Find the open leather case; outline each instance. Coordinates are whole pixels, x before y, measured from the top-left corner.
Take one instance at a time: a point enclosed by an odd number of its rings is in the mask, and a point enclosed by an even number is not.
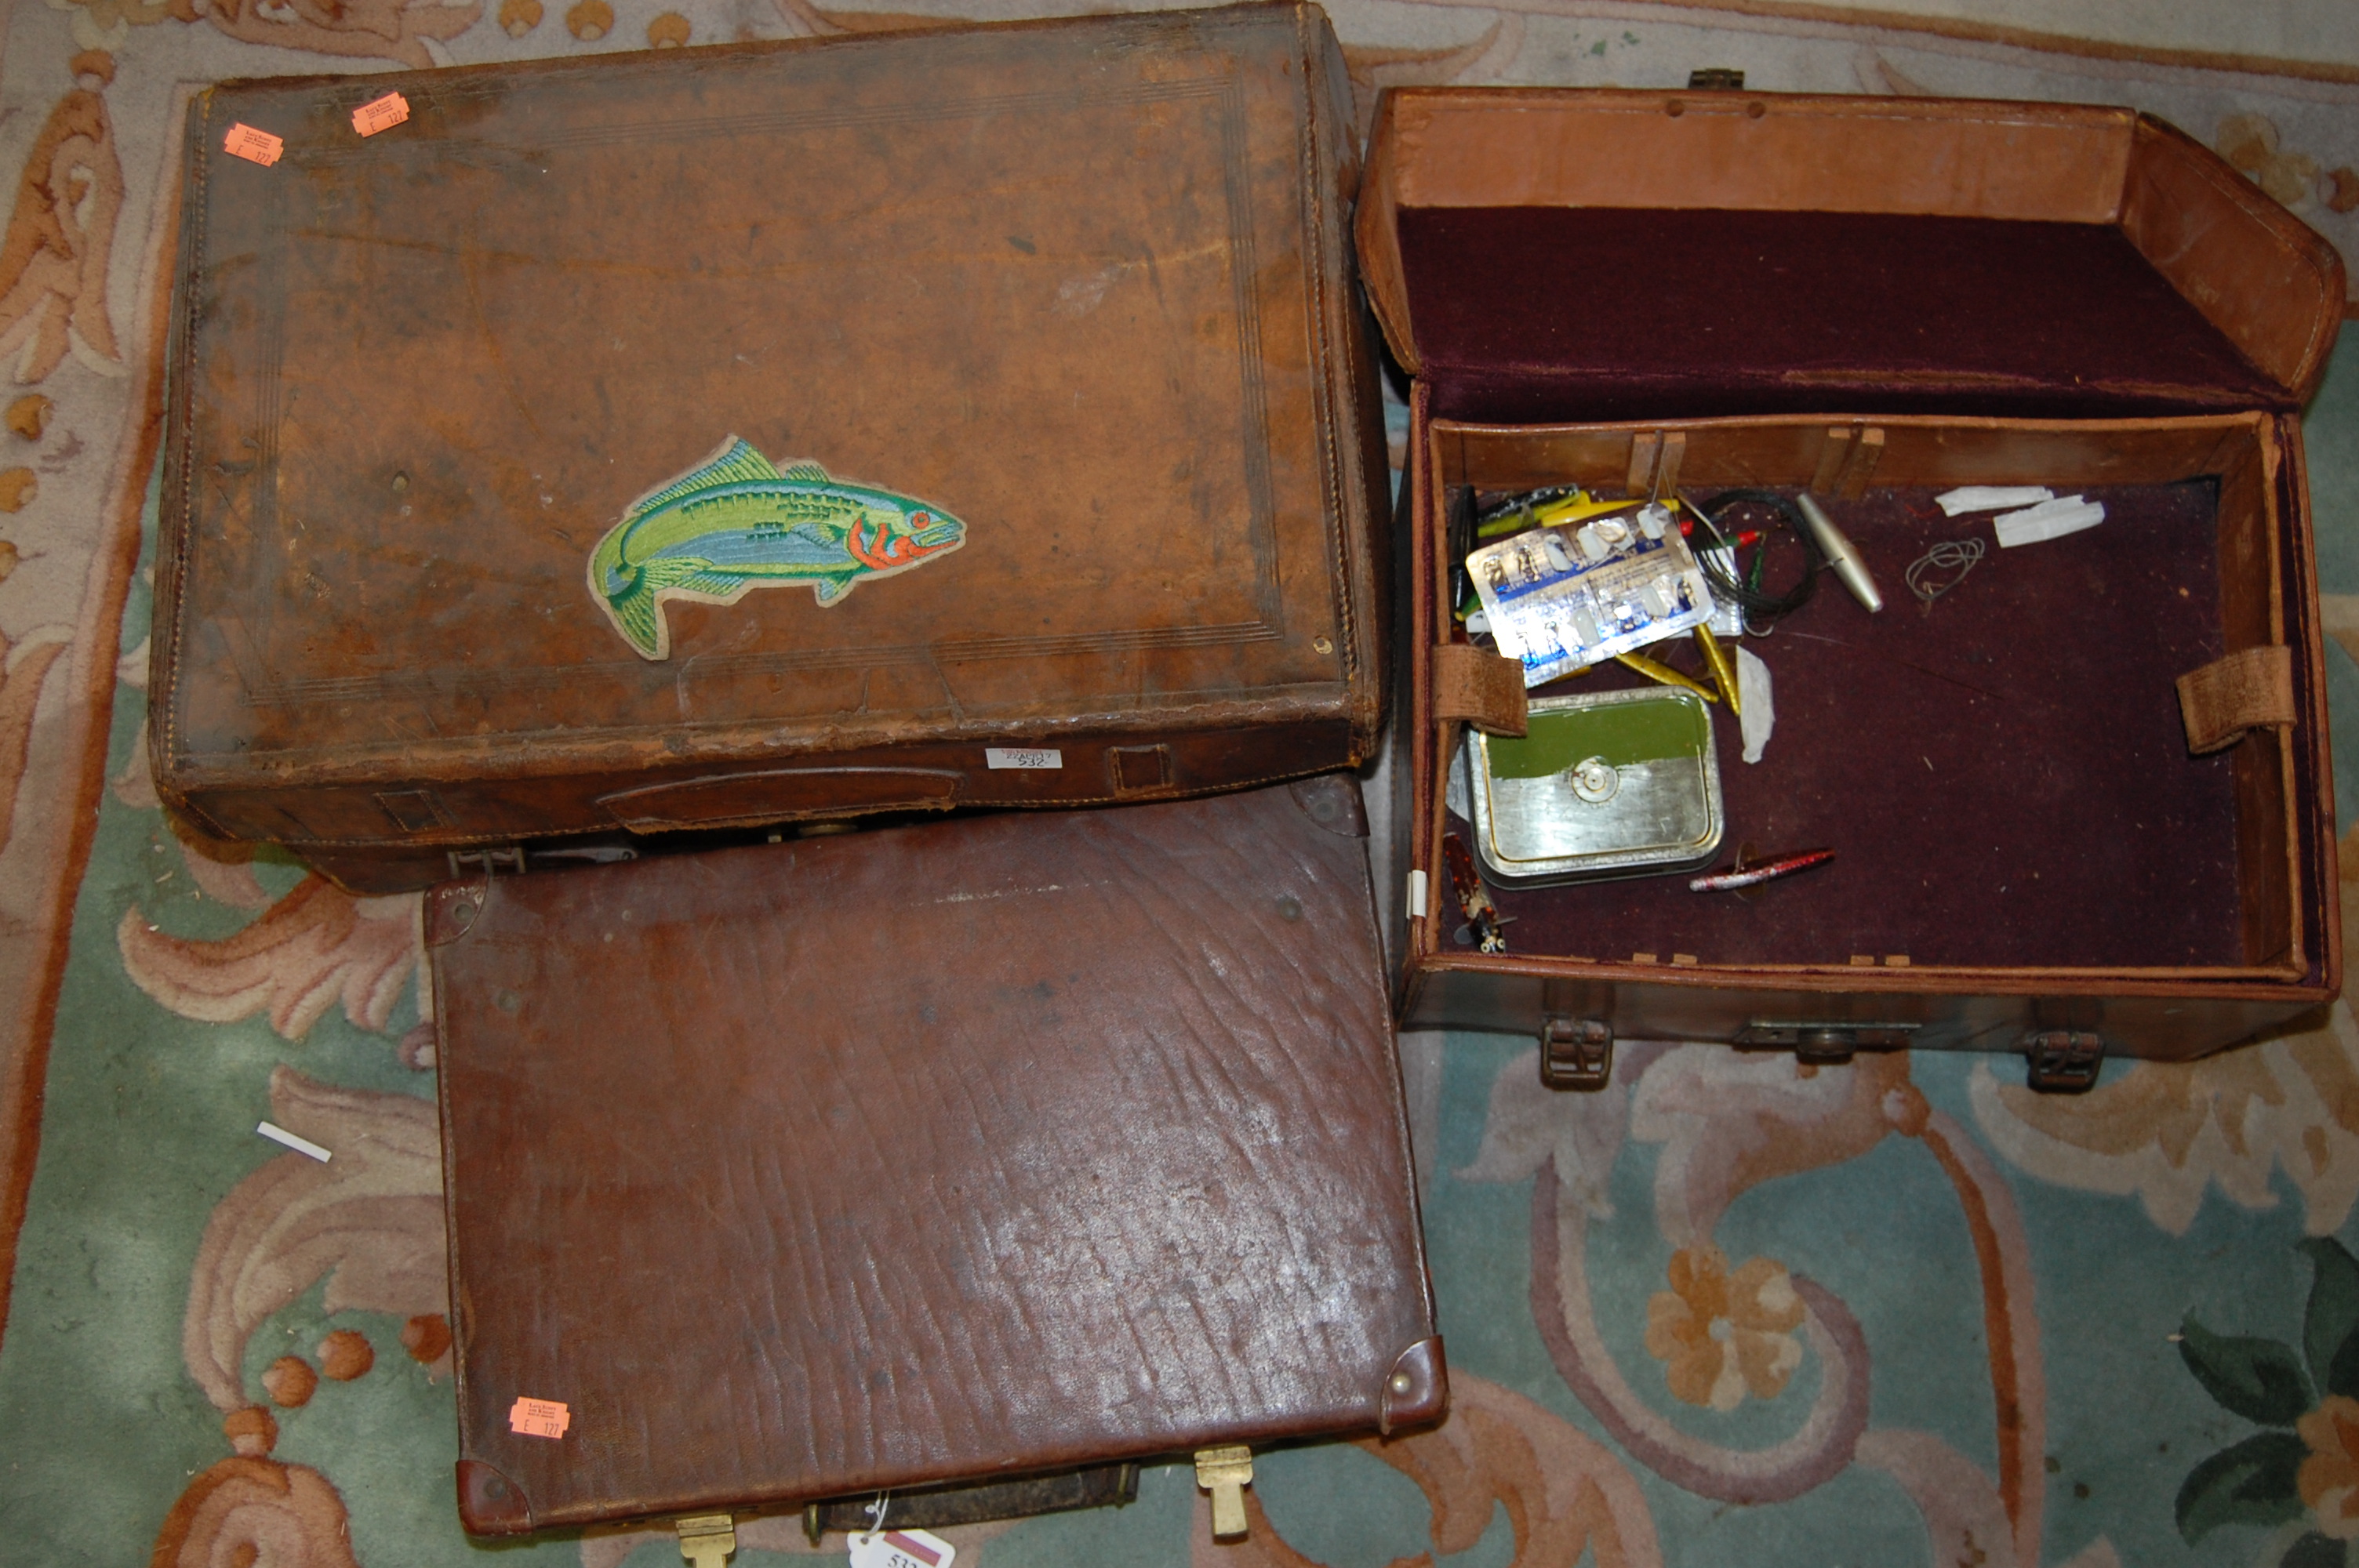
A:
[[[2104,1052],[2185,1058],[2250,1038],[2332,998],[2342,971],[2326,698],[2299,411],[2321,373],[2343,309],[2343,269],[2329,246],[2210,152],[2153,119],[2104,107],[1707,92],[1396,90],[1381,103],[1357,221],[1364,274],[1394,353],[1415,378],[1408,492],[1407,682],[1396,819],[1409,925],[1397,981],[1403,1023],[1538,1032],[1551,1082],[1603,1084],[1614,1036],[1715,1040],[1826,1058],[1908,1044],[2027,1052],[2036,1083],[2085,1087]],[[1836,849],[1824,868],[1738,895],[1691,892],[1684,876],[1490,890],[1506,950],[1465,946],[1447,840],[1466,834],[1466,727],[1515,735],[1527,721],[1521,668],[1468,643],[1452,587],[1475,501],[1562,483],[1615,495],[1701,498],[1743,486],[1815,495],[1866,559],[1886,602],[1873,615],[1826,577],[1808,608],[1745,643],[1773,672],[1777,728],[1759,762],[1745,764],[1725,708],[1715,723],[1728,850]],[[1903,574],[1937,542],[1992,535],[1988,517],[1944,517],[1933,495],[1963,485],[2042,485],[2104,503],[2103,524],[2051,542],[1991,551],[1952,591],[1920,606]],[[1550,693],[1638,684],[1609,665]]]

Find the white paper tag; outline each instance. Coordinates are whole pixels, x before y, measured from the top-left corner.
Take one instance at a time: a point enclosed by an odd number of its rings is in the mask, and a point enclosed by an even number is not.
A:
[[[854,1532],[848,1537],[851,1568],[950,1568],[956,1552],[951,1544],[925,1530],[895,1529],[880,1532]]]
[[[1734,652],[1739,700],[1743,706],[1740,719],[1743,762],[1758,764],[1773,732],[1775,721],[1773,684],[1767,664],[1748,650],[1739,646]]]
[[[2023,510],[2002,514],[1994,519],[1995,535],[2000,547],[2006,548],[2051,540],[2091,528],[2103,522],[2105,514],[2104,505],[2077,495],[2051,499]]]
[[[1007,769],[1056,771],[1062,769],[1061,749],[1025,749],[991,747],[985,749],[987,768],[991,770]]]
[[[1953,517],[1969,513],[2029,506],[2053,499],[2054,491],[2043,486],[1965,486],[1935,496],[1936,503],[1947,516]]]

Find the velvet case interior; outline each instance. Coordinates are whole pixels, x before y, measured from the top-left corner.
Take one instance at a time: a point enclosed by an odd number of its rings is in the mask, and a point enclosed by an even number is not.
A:
[[[1505,423],[1543,421],[1576,407],[1596,420],[1852,410],[2077,417],[2295,406],[2287,390],[2253,363],[2147,259],[2118,225],[1926,213],[1441,207],[1401,209],[1397,227],[1403,279],[1416,308],[1416,341],[1437,416]]]
[[[1429,425],[1422,526],[1435,529],[1437,640],[1465,638],[1450,613],[1451,517],[1468,497],[1573,481],[1618,494],[1639,476],[1705,503],[1731,486],[1812,487],[1865,558],[1886,600],[1872,616],[1826,574],[1808,605],[1745,645],[1771,669],[1777,727],[1759,763],[1743,762],[1736,719],[1713,710],[1726,827],[1718,863],[1826,847],[1831,864],[1741,894],[1691,892],[1685,874],[1516,890],[1492,885],[1514,956],[1733,968],[2167,971],[2180,979],[2299,979],[2306,970],[2299,881],[2299,752],[2284,730],[2256,730],[2223,753],[2190,753],[2174,681],[2234,649],[2288,641],[2283,468],[2273,420],[2249,415],[2134,421],[1884,420],[1872,429],[1801,418],[1736,419],[1647,427]],[[1961,484],[2040,484],[2104,503],[2105,521],[2089,531],[2015,549],[1995,548],[1989,514],[1946,518],[1931,497]],[[1954,589],[1926,607],[1903,584],[1907,568],[1938,542],[1979,537],[1987,553]],[[1644,681],[1609,665],[1533,695],[1603,690]],[[1473,835],[1433,789],[1427,864],[1440,868],[1441,834]],[[1664,657],[1700,675],[1702,664],[1684,637]],[[1442,892],[1444,941],[1458,925]]]

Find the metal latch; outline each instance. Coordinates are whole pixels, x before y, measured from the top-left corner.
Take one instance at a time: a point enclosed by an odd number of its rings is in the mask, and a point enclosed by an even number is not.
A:
[[[679,1519],[676,1522],[679,1548],[684,1560],[695,1568],[722,1568],[737,1548],[733,1515],[720,1514]]]
[[[1919,1025],[1914,1022],[1854,1022],[1843,1021],[1781,1021],[1756,1019],[1738,1033],[1734,1042],[1739,1048],[1791,1050],[1800,1063],[1815,1065],[1840,1065],[1848,1062],[1858,1050],[1906,1049]]]
[[[1243,1488],[1253,1481],[1252,1454],[1249,1446],[1235,1445],[1200,1450],[1194,1456],[1198,1485],[1211,1494],[1212,1532],[1215,1541],[1243,1537],[1248,1530]]]
[[[1745,85],[1745,70],[1728,68],[1706,68],[1690,70],[1688,85],[1690,91],[1742,91]]]
[[[481,869],[487,878],[504,871],[521,875],[526,870],[525,850],[520,845],[506,848],[470,849],[452,849],[448,852],[450,876],[452,881],[460,880],[470,867]]]
[[[2097,1080],[2104,1048],[2102,1037],[2091,1032],[2047,1031],[2027,1035],[2023,1046],[2027,1058],[2027,1083],[2033,1090],[2044,1093],[2082,1093],[2092,1087]]]
[[[1607,1087],[1612,1066],[1614,1033],[1609,1025],[1601,1021],[1549,1016],[1539,1031],[1539,1069],[1542,1085],[1552,1089],[1594,1092]]]

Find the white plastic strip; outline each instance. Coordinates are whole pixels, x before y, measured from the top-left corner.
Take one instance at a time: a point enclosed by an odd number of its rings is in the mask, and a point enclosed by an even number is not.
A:
[[[2045,486],[1966,486],[1936,496],[1936,503],[1947,516],[1954,517],[1962,514],[2027,506],[2053,499],[2054,492]]]
[[[1994,520],[1997,542],[2002,548],[2048,541],[2098,525],[2105,516],[2102,503],[2087,502],[2080,495],[2049,500],[2027,509],[2002,514]]]
[[[261,1135],[277,1141],[290,1149],[323,1162],[330,1161],[332,1157],[330,1151],[300,1136],[266,1120],[257,1124],[256,1130]]]
[[[1407,886],[1407,914],[1410,920],[1423,919],[1427,913],[1427,873],[1421,870],[1412,870],[1408,872]]]

